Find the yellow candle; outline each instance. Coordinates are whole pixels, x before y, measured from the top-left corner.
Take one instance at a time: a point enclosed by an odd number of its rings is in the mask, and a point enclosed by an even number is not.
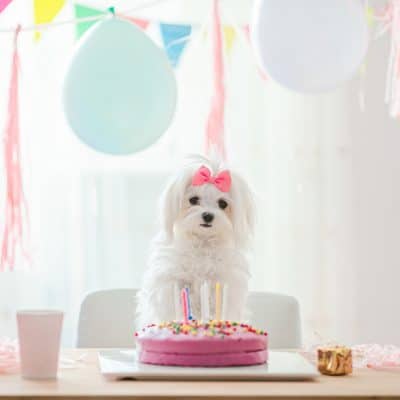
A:
[[[219,282],[217,282],[215,288],[216,292],[215,293],[215,318],[218,322],[221,318],[221,286]]]

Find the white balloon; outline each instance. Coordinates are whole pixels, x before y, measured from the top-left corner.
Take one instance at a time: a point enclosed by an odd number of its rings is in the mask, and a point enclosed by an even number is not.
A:
[[[300,92],[320,92],[332,89],[349,79],[356,73],[364,58],[368,47],[368,28],[364,9],[361,0],[257,0],[254,7],[251,33],[256,53],[261,66],[269,76],[285,87]]]

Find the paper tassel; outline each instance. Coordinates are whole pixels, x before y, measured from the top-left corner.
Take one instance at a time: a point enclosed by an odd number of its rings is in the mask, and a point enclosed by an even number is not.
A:
[[[226,52],[229,55],[231,52],[234,42],[236,38],[236,33],[235,29],[231,26],[224,26],[223,29],[224,40]]]
[[[214,91],[211,103],[211,107],[208,118],[206,128],[206,153],[215,152],[225,160],[226,154],[224,139],[224,122],[225,100],[224,73],[224,66],[222,42],[222,35],[218,0],[214,0],[213,9],[212,34],[211,33],[213,48],[213,67]]]
[[[146,30],[148,26],[150,21],[138,18],[130,17],[122,14],[116,14],[121,18],[130,21],[139,27],[140,29],[145,30]]]
[[[250,46],[252,46],[252,42],[251,42],[249,25],[247,25],[243,28],[244,30],[244,32]],[[260,76],[264,81],[268,80],[268,77],[266,73],[264,72],[258,64],[257,66],[257,70]]]
[[[34,24],[42,24],[51,22],[59,12],[65,4],[65,0],[34,0]],[[41,36],[41,32],[35,32],[35,40],[39,40]]]
[[[0,0],[0,12],[1,12],[10,4],[12,0]]]
[[[381,19],[384,23],[384,27],[380,30],[382,35],[387,29],[389,26],[391,33],[391,38],[389,59],[387,73],[386,84],[385,101],[389,106],[389,113],[391,117],[396,118],[400,117],[400,0],[392,0],[388,5]]]
[[[79,4],[75,4],[74,7],[75,12],[75,16],[77,19],[82,18],[86,18],[96,16],[104,15],[105,13],[104,11],[96,9]],[[76,36],[78,39],[93,25],[99,21],[94,20],[92,21],[86,21],[77,23],[76,28]]]
[[[23,256],[28,257],[24,248],[24,239],[27,233],[29,224],[27,206],[23,190],[21,166],[20,140],[19,123],[18,94],[18,79],[19,59],[17,45],[18,36],[21,28],[18,26],[15,32],[14,41],[14,50],[12,60],[12,65],[8,104],[8,112],[6,125],[4,133],[4,154],[6,186],[5,195],[5,213],[3,233],[1,248],[0,267],[0,271],[8,268],[12,271],[15,267],[17,249],[21,250]]]
[[[165,49],[168,57],[173,67],[176,67],[179,61],[183,51],[185,47],[189,36],[190,36],[192,27],[189,25],[180,25],[164,24],[160,23],[160,31]]]

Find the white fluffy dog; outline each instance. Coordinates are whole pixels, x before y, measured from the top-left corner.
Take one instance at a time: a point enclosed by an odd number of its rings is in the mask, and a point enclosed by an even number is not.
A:
[[[138,326],[170,320],[177,319],[177,304],[179,300],[176,288],[188,287],[190,291],[191,310],[195,319],[200,319],[200,286],[206,280],[213,285],[216,281],[228,286],[224,318],[229,319],[242,320],[244,316],[249,276],[249,268],[244,254],[253,232],[254,214],[253,200],[247,184],[237,175],[227,170],[222,171],[219,164],[198,156],[193,162],[185,167],[167,186],[162,197],[161,208],[161,231],[155,241],[148,268],[145,274],[143,285],[138,294]],[[215,313],[214,300],[214,290],[210,290],[210,312],[212,317]]]

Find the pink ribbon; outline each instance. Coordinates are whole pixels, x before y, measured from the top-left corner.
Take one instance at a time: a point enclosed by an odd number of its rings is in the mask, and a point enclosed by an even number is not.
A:
[[[211,175],[211,171],[205,166],[201,166],[194,175],[192,179],[192,186],[200,186],[207,183],[212,184],[219,190],[222,192],[229,192],[231,185],[231,176],[228,170],[221,171],[221,172],[214,176]]]
[[[19,369],[19,354],[17,341],[6,338],[0,338],[0,374],[4,374],[17,372]]]
[[[366,344],[360,344],[352,347],[353,354],[353,358],[356,366],[363,367],[380,370],[381,369],[387,369],[400,371],[400,347],[392,345]]]

